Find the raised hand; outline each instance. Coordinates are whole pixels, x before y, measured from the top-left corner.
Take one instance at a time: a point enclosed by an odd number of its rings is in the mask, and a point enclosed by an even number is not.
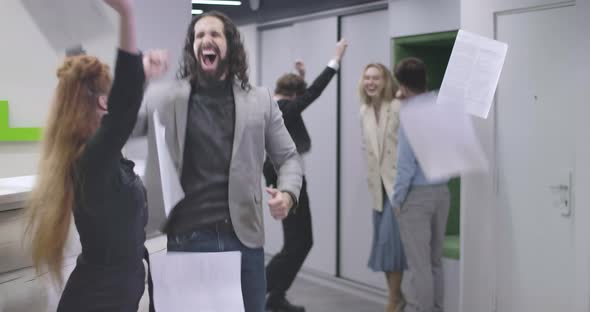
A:
[[[120,49],[129,53],[135,54],[139,52],[137,48],[136,29],[134,13],[134,0],[103,0],[104,2],[118,12],[120,19],[120,26],[119,47]]]
[[[147,80],[151,80],[159,78],[164,75],[167,71],[169,66],[169,55],[168,51],[164,50],[150,50],[145,52],[143,58],[143,63],[145,75]]]
[[[306,73],[305,66],[304,62],[301,60],[297,60],[295,63],[295,68],[300,77],[304,78]]]
[[[341,61],[345,53],[348,46],[348,43],[345,39],[341,39],[336,45],[336,51],[335,60],[339,62]]]
[[[132,10],[133,6],[134,0],[103,0],[105,3],[111,7],[121,15],[125,15],[129,13]]]

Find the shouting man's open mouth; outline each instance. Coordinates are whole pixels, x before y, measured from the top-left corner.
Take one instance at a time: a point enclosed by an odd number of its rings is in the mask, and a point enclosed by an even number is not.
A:
[[[204,71],[209,72],[214,71],[218,68],[220,58],[219,53],[219,49],[212,45],[207,46],[201,49],[200,58],[201,67]]]

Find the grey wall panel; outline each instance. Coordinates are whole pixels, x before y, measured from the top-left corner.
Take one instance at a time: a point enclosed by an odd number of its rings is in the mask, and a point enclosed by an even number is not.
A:
[[[322,95],[304,112],[303,116],[312,140],[312,150],[304,158],[312,215],[314,234],[314,246],[305,264],[305,268],[331,274],[335,274],[336,252],[336,115],[337,96],[336,77]],[[332,17],[299,23],[286,27],[261,31],[260,67],[262,84],[274,90],[275,82],[282,75],[292,71],[295,59],[303,59],[307,68],[307,78],[309,85],[324,68],[333,55],[337,38],[337,17]],[[273,220],[265,206],[265,228],[267,236],[266,251],[272,253],[279,251],[283,241],[281,224]]]
[[[336,177],[337,165],[336,161],[337,105],[337,76],[335,76],[323,93],[309,108],[304,111],[303,116],[312,141],[312,151],[304,156],[314,234],[314,246],[304,266],[325,273],[335,274],[336,256]],[[304,60],[307,68],[306,78],[309,85],[326,66],[329,60],[333,57],[337,40],[337,18],[333,17],[295,24],[295,32],[294,36],[296,57]]]
[[[389,66],[390,40],[388,33],[388,12],[386,10],[344,17],[342,19],[342,36],[350,40],[350,47],[343,62],[341,94],[341,144],[340,148],[341,160],[341,194],[340,198],[341,208],[341,272],[343,277],[380,288],[385,288],[385,275],[371,272],[367,266],[373,230],[372,221],[372,205],[368,190],[366,159],[361,149],[360,106],[357,88],[364,66],[371,62],[379,62]]]
[[[265,31],[260,33],[261,46],[260,57],[261,85],[274,90],[274,82],[281,74],[288,71],[293,57],[291,54],[290,38],[292,38],[292,27],[285,27]],[[268,199],[266,192],[263,192],[264,196],[263,206],[266,240],[265,251],[272,254],[277,253],[281,249],[283,241],[282,227],[281,223],[274,220],[270,214],[266,203]]]
[[[184,47],[187,30],[192,17],[190,13],[190,4],[183,0],[172,0],[164,1],[149,0],[142,1],[142,5],[137,5],[137,20],[138,38],[140,49],[144,50],[155,49],[165,49],[169,51],[170,55],[170,68],[164,78],[167,79],[172,79],[176,77],[179,62]]]
[[[247,25],[243,25],[238,27],[243,41],[247,56],[250,83],[253,85],[259,85],[258,80],[258,32],[256,24],[249,24]]]

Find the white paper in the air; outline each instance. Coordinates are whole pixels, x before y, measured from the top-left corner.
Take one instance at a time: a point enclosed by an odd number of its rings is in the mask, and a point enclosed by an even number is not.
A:
[[[156,311],[193,312],[243,312],[244,308],[241,287],[241,252],[234,252],[205,253],[187,252],[162,252],[151,255],[152,271],[152,276],[154,284],[154,300]]]
[[[438,101],[434,91],[409,98],[403,102],[400,113],[401,124],[418,161],[428,180],[434,181],[454,177],[464,173],[487,171],[488,165],[487,160],[476,137],[470,115],[466,114],[459,106],[445,105]]]
[[[461,105],[466,112],[485,119],[489,114],[508,48],[507,44],[471,33],[459,30],[439,93],[438,100],[443,106]]]
[[[166,130],[161,121],[159,116],[158,111],[154,111],[154,131],[156,142],[159,165],[163,199],[166,218],[178,202],[183,199],[185,195],[182,188],[178,174],[171,157],[166,142]]]
[[[107,8],[102,1],[96,0],[21,0],[24,7],[40,31],[55,51],[62,52],[73,46],[78,45],[114,32],[115,28],[110,21],[106,12]]]

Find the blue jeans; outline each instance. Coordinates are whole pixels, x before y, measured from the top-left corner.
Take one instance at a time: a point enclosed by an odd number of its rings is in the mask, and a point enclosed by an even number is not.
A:
[[[252,249],[247,247],[240,242],[235,233],[231,232],[225,232],[213,229],[206,230],[200,230],[184,235],[169,235],[167,246],[169,251],[194,252],[214,252],[237,251],[241,251],[241,282],[243,299],[245,308],[245,312],[265,312],[266,280],[265,273],[264,252],[263,248]]]

